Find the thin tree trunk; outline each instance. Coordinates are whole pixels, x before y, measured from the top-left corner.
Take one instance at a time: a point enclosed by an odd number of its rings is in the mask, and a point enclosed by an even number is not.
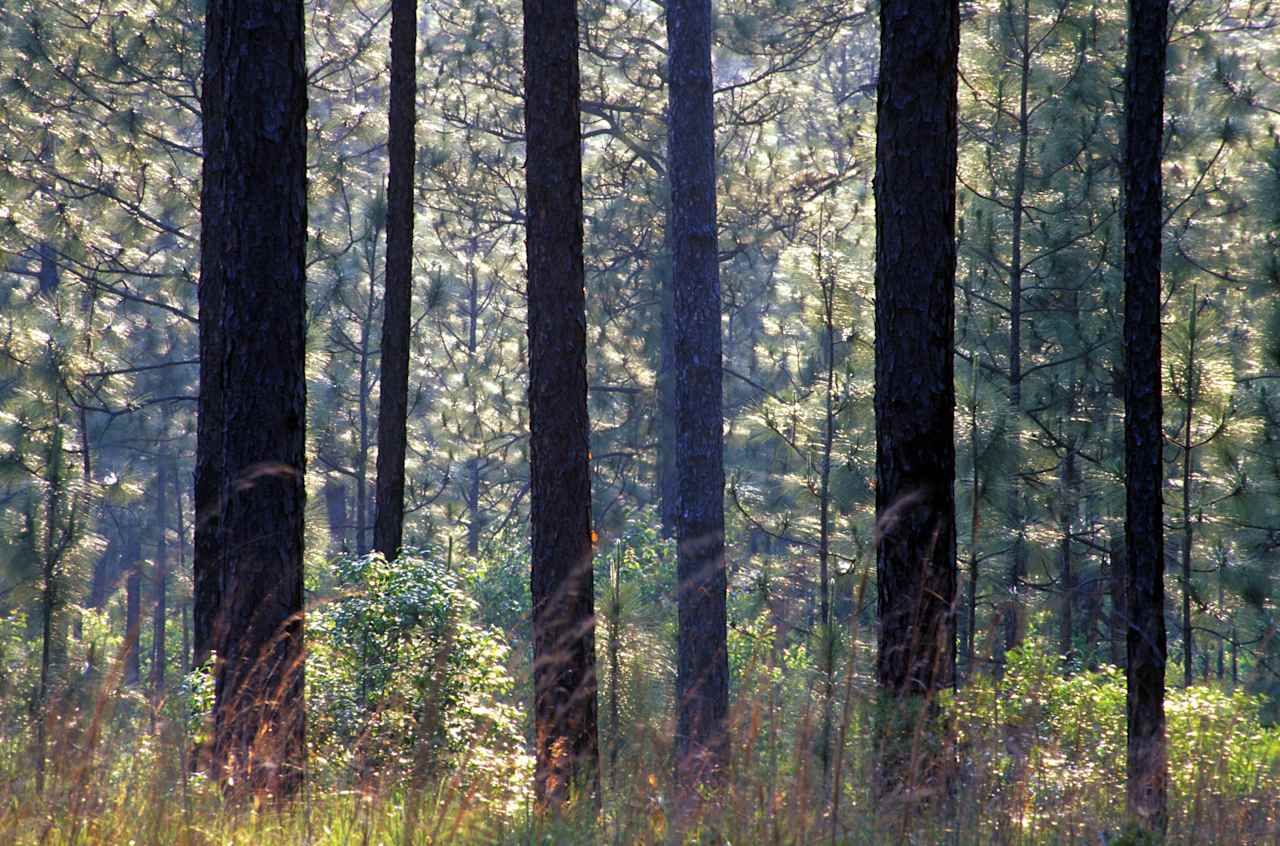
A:
[[[413,237],[414,225],[413,185],[415,165],[417,0],[393,0],[391,31],[391,74],[389,109],[386,273],[381,347],[380,402],[377,439],[378,443],[374,548],[392,559],[399,552],[403,533],[410,331],[411,327]]]
[[[878,91],[875,193],[876,209],[876,360],[875,415],[877,430],[878,628],[877,683],[896,704],[885,708],[877,792],[913,803],[916,787],[939,784],[951,774],[942,743],[926,743],[929,753],[912,754],[910,739],[915,719],[931,719],[933,693],[954,683],[954,599],[956,591],[954,497],[954,353],[955,209],[959,11],[957,0],[885,0],[880,5],[881,45]]]
[[[370,444],[369,408],[372,385],[372,324],[375,313],[375,274],[377,234],[368,236],[373,247],[367,249],[368,280],[367,307],[360,329],[358,420],[356,474],[356,552],[361,556],[369,551],[368,519],[369,515],[369,486],[368,479]]]
[[[1127,666],[1126,645],[1128,622],[1127,583],[1127,555],[1124,544],[1124,537],[1122,533],[1116,533],[1111,536],[1108,560],[1110,585],[1111,611],[1109,619],[1109,634],[1111,646],[1112,663],[1122,669]]]
[[[333,477],[327,477],[325,481],[323,491],[329,528],[330,544],[331,552],[349,552],[348,536],[349,516],[347,512],[347,486]]]
[[[175,460],[172,476],[177,536],[177,572],[182,573],[186,571],[186,548],[187,540],[183,494],[183,483]],[[182,640],[180,662],[181,673],[184,679],[191,670],[191,635],[189,617],[191,603],[189,599],[181,604]]]
[[[140,528],[131,527],[125,554],[126,578],[125,665],[123,683],[129,686],[137,686],[141,680],[141,649],[140,645],[141,625],[141,550],[138,535]]]
[[[535,792],[539,802],[557,806],[575,789],[599,799],[599,775],[592,568],[591,489],[586,367],[586,336],[577,11],[574,0],[523,0],[526,149],[530,452],[534,670]]]
[[[678,624],[675,758],[677,791],[683,802],[693,802],[698,785],[715,786],[724,775],[728,760],[727,577],[724,560],[722,354],[711,45],[712,19],[710,0],[670,0],[665,8],[668,41],[669,163],[673,289],[677,490],[677,607]]]
[[[675,538],[678,504],[678,472],[676,462],[675,394],[676,388],[674,286],[671,263],[672,215],[669,206],[666,210],[666,221],[658,287],[660,315],[659,336],[659,366],[655,382],[657,405],[657,456],[656,479],[658,491],[659,514],[663,537]]]
[[[165,685],[167,592],[168,588],[168,555],[166,534],[168,526],[168,490],[169,458],[160,457],[156,486],[156,513],[157,527],[154,578],[155,601],[154,605],[151,680],[153,702],[158,704],[162,699]]]
[[[820,761],[822,768],[822,797],[830,796],[831,756],[831,742],[833,730],[835,635],[831,610],[831,570],[830,566],[831,504],[830,486],[836,417],[835,394],[835,360],[836,338],[835,313],[836,275],[823,266],[822,230],[818,232],[817,269],[823,300],[825,374],[824,379],[824,420],[819,492],[820,519],[819,552],[819,623],[821,658],[823,678],[822,721],[819,740]]]
[[[1032,50],[1030,39],[1031,16],[1028,0],[1023,0],[1019,43],[1020,59],[1018,123],[1018,153],[1015,167],[1012,203],[1011,259],[1009,273],[1010,301],[1009,371],[1010,399],[1015,435],[1021,426],[1022,396],[1022,352],[1021,329],[1023,298],[1022,288],[1024,268],[1022,255],[1026,184],[1028,161],[1030,113],[1028,100]],[[1010,441],[1012,468],[1008,496],[1008,505],[1011,527],[1014,533],[1009,572],[1009,602],[1005,614],[1004,650],[1013,649],[1020,645],[1025,632],[1025,610],[1022,606],[1021,591],[1026,574],[1027,558],[1021,484],[1021,443],[1017,436]]]
[[[1193,478],[1195,442],[1193,436],[1194,409],[1197,399],[1196,353],[1198,305],[1198,286],[1193,284],[1188,330],[1189,334],[1184,379],[1185,402],[1183,454],[1182,503],[1182,530],[1183,538],[1181,554],[1182,584],[1182,622],[1184,671],[1184,687],[1190,687],[1193,682],[1193,634],[1191,612],[1192,580],[1192,557],[1194,533],[1191,511],[1191,487]]]
[[[265,791],[277,799],[293,795],[301,784],[304,750],[302,631],[305,429],[306,78],[302,0],[212,0],[207,4],[202,99],[204,155],[203,164],[200,308],[201,374],[196,485],[196,652],[202,658],[216,652],[212,776],[236,796]]]
[[[61,421],[61,404],[55,400],[54,413],[54,434],[47,458],[46,469],[45,537],[42,566],[41,612],[41,658],[39,679],[34,706],[34,720],[36,725],[35,782],[37,794],[43,794],[45,786],[48,726],[53,719],[51,708],[54,679],[57,630],[56,618],[61,601],[59,580],[60,546],[56,525],[59,518],[64,481],[62,469],[63,439]]]
[[[979,457],[977,408],[978,361],[975,354],[971,369],[970,438],[970,452],[973,477],[971,491],[969,580],[966,597],[965,675],[971,678],[975,671],[976,645],[977,597],[979,578],[979,551],[978,546],[981,516],[980,509],[980,489],[978,463]]]
[[[1125,109],[1125,306],[1124,339],[1126,383],[1126,546],[1128,559],[1127,716],[1127,810],[1136,823],[1162,836],[1167,826],[1167,750],[1164,709],[1165,672],[1167,653],[1164,613],[1164,565],[1162,503],[1163,455],[1161,364],[1161,274],[1163,95],[1165,73],[1168,0],[1130,0]]]

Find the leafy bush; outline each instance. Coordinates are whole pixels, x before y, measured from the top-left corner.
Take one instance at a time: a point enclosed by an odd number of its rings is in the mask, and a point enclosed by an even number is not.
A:
[[[506,668],[507,648],[497,631],[474,622],[476,608],[458,576],[428,551],[408,550],[391,563],[379,554],[337,561],[338,593],[309,612],[307,681],[312,769],[335,773],[354,772],[364,780],[393,781],[402,777],[422,783],[446,773],[504,775],[512,785],[526,785],[527,757],[523,754],[519,712],[511,703],[513,683]]]

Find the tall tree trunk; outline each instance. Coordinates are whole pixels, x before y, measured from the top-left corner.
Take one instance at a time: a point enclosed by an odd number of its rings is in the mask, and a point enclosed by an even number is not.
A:
[[[1074,615],[1078,597],[1078,575],[1074,570],[1072,554],[1072,530],[1077,504],[1077,484],[1076,447],[1074,438],[1068,437],[1062,468],[1060,500],[1060,576],[1061,588],[1059,626],[1059,652],[1064,672],[1069,672],[1075,652],[1074,644],[1075,626]],[[1074,415],[1076,411],[1076,389],[1073,385],[1068,414]]]
[[[591,491],[586,366],[586,336],[577,14],[575,0],[523,0],[526,144],[529,382],[533,632],[534,650],[535,791],[539,801],[556,806],[575,788],[599,799],[599,777],[592,565]]]
[[[54,432],[46,463],[45,539],[42,560],[41,613],[41,655],[38,685],[33,705],[36,734],[35,765],[35,785],[37,794],[43,794],[45,784],[48,726],[54,719],[51,709],[59,656],[57,616],[62,603],[60,566],[63,550],[57,527],[64,492],[63,457],[63,437],[60,402],[54,401]]]
[[[216,653],[212,775],[236,795],[266,791],[279,798],[293,794],[301,784],[304,750],[303,675],[303,573],[305,401],[306,80],[302,0],[211,0],[207,3],[202,100],[204,152],[203,167],[200,308],[201,371],[196,490],[196,654]]]
[[[721,299],[719,282],[711,41],[712,21],[710,0],[670,0],[665,7],[668,50],[670,225],[673,282],[677,499],[677,722],[675,744],[677,792],[691,798],[697,785],[713,785],[722,777],[728,761],[727,579],[724,556]]]
[[[1112,663],[1121,668],[1127,666],[1126,646],[1128,621],[1127,582],[1127,555],[1124,544],[1124,536],[1120,532],[1111,535],[1108,559],[1111,605],[1111,613],[1109,619],[1109,629]]]
[[[1022,455],[1020,437],[1022,402],[1022,349],[1021,332],[1024,264],[1022,255],[1030,124],[1029,87],[1033,47],[1030,36],[1031,20],[1029,0],[1022,0],[1021,31],[1018,43],[1019,57],[1018,153],[1015,167],[1011,214],[1011,258],[1009,272],[1010,300],[1009,371],[1010,399],[1015,437],[1010,440],[1012,471],[1008,494],[1008,507],[1013,537],[1009,571],[1009,597],[1005,615],[1005,630],[1001,653],[1019,646],[1025,633],[1025,612],[1021,598],[1022,584],[1026,575],[1027,559],[1021,479]]]
[[[356,461],[356,554],[363,555],[369,551],[369,483],[370,425],[369,418],[372,383],[372,325],[375,315],[376,248],[378,237],[376,232],[368,237],[371,244],[367,249],[368,278],[367,307],[360,326],[359,359],[357,452]]]
[[[819,623],[821,659],[823,678],[822,720],[819,742],[820,761],[822,768],[822,796],[830,796],[831,742],[833,729],[835,636],[831,611],[831,578],[830,555],[831,520],[831,474],[836,422],[835,369],[836,326],[835,319],[836,274],[825,269],[823,262],[824,256],[820,230],[817,251],[817,271],[823,299],[824,341],[824,421],[819,486]]]
[[[159,461],[156,485],[156,517],[157,525],[154,582],[155,597],[153,623],[153,640],[151,677],[153,701],[159,703],[163,696],[165,682],[167,593],[168,587],[168,555],[166,534],[168,526],[168,490],[169,460],[167,456],[162,456]]]
[[[910,795],[914,787],[947,778],[948,764],[935,752],[932,760],[910,761],[902,717],[925,718],[934,692],[954,682],[955,521],[953,484],[955,475],[953,350],[959,17],[958,0],[884,0],[881,5],[876,157],[875,416],[877,431],[877,556],[879,624],[877,680],[882,692],[896,703],[887,722],[877,788],[881,793]]]
[[[124,685],[137,686],[141,680],[141,547],[138,527],[131,526],[129,530],[130,534],[125,553],[126,581],[125,666],[123,677]]]
[[[474,456],[467,461],[467,488],[465,499],[468,511],[467,538],[468,555],[475,556],[479,555],[483,518],[480,508],[481,474],[480,469],[480,460],[478,456]]]
[[[383,325],[382,330],[374,548],[390,559],[399,552],[403,533],[408,394],[414,216],[413,195],[416,111],[416,0],[393,0],[391,32],[391,77],[389,101],[387,246]]]
[[[326,477],[323,491],[328,522],[331,552],[349,552],[348,529],[350,520],[347,510],[347,486],[335,477]]]
[[[1164,709],[1165,670],[1167,653],[1164,611],[1163,499],[1161,348],[1161,294],[1163,93],[1165,74],[1168,0],[1130,0],[1125,109],[1125,305],[1124,338],[1126,381],[1126,545],[1128,562],[1127,703],[1127,808],[1136,823],[1161,835],[1167,827],[1167,750]]]
[[[186,571],[186,550],[187,540],[185,514],[183,499],[183,483],[175,460],[172,476],[177,538],[177,572],[182,573]],[[188,616],[191,599],[181,603],[182,637],[180,663],[181,674],[185,678],[191,668],[191,634]]]
[[[658,287],[660,314],[659,337],[659,366],[655,382],[657,405],[657,456],[656,479],[662,535],[667,538],[675,538],[678,507],[678,473],[676,459],[675,395],[676,389],[674,286],[671,263],[672,216],[669,206],[666,210],[666,221]]]
[[[1197,446],[1193,437],[1194,410],[1197,399],[1198,381],[1196,371],[1196,358],[1198,303],[1198,286],[1193,284],[1188,329],[1188,344],[1184,376],[1185,408],[1184,420],[1182,498],[1182,527],[1181,572],[1183,656],[1184,662],[1184,687],[1190,687],[1193,682],[1193,635],[1191,610],[1192,582],[1192,558],[1194,531],[1191,510],[1191,489],[1194,471],[1194,452]]]

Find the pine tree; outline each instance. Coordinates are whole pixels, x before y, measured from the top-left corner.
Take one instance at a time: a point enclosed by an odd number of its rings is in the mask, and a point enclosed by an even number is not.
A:
[[[599,799],[599,785],[592,556],[591,489],[587,403],[585,290],[577,11],[574,0],[524,0],[524,22],[528,291],[530,470],[534,678],[535,790],[539,801],[557,806],[576,790]]]
[[[279,4],[262,0],[217,0],[208,4],[202,105],[204,120],[200,308],[201,383],[196,478],[196,652],[217,655],[213,750],[214,775],[237,795],[262,792],[285,798],[300,788],[304,750],[302,626],[303,602],[302,568],[305,416],[304,349],[306,209],[306,88],[302,2]]]
[[[1124,332],[1126,363],[1125,410],[1126,548],[1128,557],[1127,714],[1128,738],[1127,777],[1127,810],[1137,824],[1162,836],[1167,826],[1167,746],[1164,710],[1166,647],[1164,611],[1163,486],[1164,481],[1161,340],[1161,254],[1163,215],[1161,160],[1168,0],[1130,0],[1128,53],[1125,94],[1125,291]]]
[[[713,785],[723,779],[728,762],[727,578],[725,568],[721,310],[716,199],[716,164],[711,56],[712,20],[710,0],[673,0],[667,6],[669,126],[668,172],[671,185],[670,237],[672,254],[675,382],[675,462],[677,470],[677,601],[678,611],[675,762],[678,790],[691,802],[699,785]]]
[[[955,518],[953,489],[955,472],[953,346],[959,8],[954,0],[891,0],[880,5],[881,42],[876,141],[876,359],[875,414],[877,429],[877,561],[879,632],[876,677],[894,712],[886,728],[877,788],[882,794],[911,796],[920,777],[927,783],[948,777],[943,753],[936,751],[921,774],[911,768],[900,720],[929,719],[931,697],[954,681]]]

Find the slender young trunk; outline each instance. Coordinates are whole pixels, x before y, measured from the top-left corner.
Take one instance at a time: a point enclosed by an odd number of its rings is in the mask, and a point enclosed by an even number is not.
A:
[[[677,600],[678,624],[675,761],[677,791],[689,810],[701,785],[713,788],[723,779],[728,761],[727,577],[724,554],[721,297],[719,280],[714,121],[711,52],[712,17],[710,0],[670,0],[665,7],[668,40],[669,166],[673,284],[677,491]]]
[[[177,537],[177,572],[182,573],[186,571],[186,548],[187,540],[183,494],[183,483],[175,460],[172,475]],[[180,662],[181,672],[184,679],[191,670],[191,634],[188,616],[190,610],[191,600],[181,603],[182,640]]]
[[[466,496],[466,503],[468,510],[467,539],[468,555],[475,556],[479,554],[482,524],[482,517],[480,511],[480,459],[473,456],[467,463],[468,485]]]
[[[1066,454],[1063,461],[1061,485],[1060,557],[1061,605],[1060,609],[1059,650],[1064,672],[1069,672],[1075,652],[1074,645],[1075,624],[1074,615],[1077,600],[1078,578],[1074,570],[1072,554],[1072,527],[1077,505],[1077,485],[1076,446],[1073,438],[1068,440]],[[1073,385],[1069,413],[1073,416],[1076,412],[1076,389]]]
[[[330,548],[332,552],[349,552],[348,529],[350,521],[347,511],[347,486],[333,477],[328,477],[325,481],[323,491],[329,528]]]
[[[1021,426],[1022,394],[1022,349],[1021,332],[1024,266],[1022,253],[1030,122],[1029,91],[1032,51],[1030,40],[1031,17],[1028,0],[1023,0],[1021,19],[1022,29],[1018,47],[1020,51],[1018,125],[1018,153],[1015,167],[1011,214],[1011,258],[1009,272],[1010,296],[1009,375],[1011,409],[1015,434]],[[1007,502],[1013,534],[1009,574],[1009,602],[1005,615],[1004,650],[1013,649],[1020,645],[1025,632],[1025,610],[1022,606],[1021,591],[1026,574],[1027,556],[1021,483],[1021,446],[1019,437],[1010,440],[1012,471]]]
[[[1126,385],[1126,546],[1128,559],[1127,714],[1127,810],[1136,823],[1162,837],[1167,827],[1167,745],[1165,729],[1164,699],[1167,652],[1164,615],[1163,484],[1161,352],[1161,253],[1163,212],[1161,162],[1168,0],[1130,0],[1125,109],[1125,305],[1124,338]]]
[[[1194,535],[1191,507],[1191,490],[1194,468],[1194,452],[1196,445],[1193,436],[1194,409],[1198,398],[1198,380],[1196,372],[1196,359],[1198,303],[1198,286],[1193,284],[1192,299],[1188,328],[1189,334],[1184,376],[1185,406],[1184,424],[1182,496],[1182,530],[1183,540],[1181,553],[1182,599],[1182,621],[1184,672],[1184,687],[1190,687],[1193,682],[1193,635],[1191,611],[1192,579],[1192,554]]]
[[[1109,619],[1109,631],[1112,663],[1122,669],[1127,665],[1126,654],[1126,645],[1128,622],[1127,587],[1127,555],[1124,544],[1124,537],[1121,532],[1111,535],[1108,562],[1110,584],[1111,612]]]
[[[358,420],[356,476],[356,546],[357,554],[362,555],[369,551],[368,516],[370,431],[369,412],[372,375],[372,324],[375,314],[375,272],[377,233],[369,236],[372,246],[367,248],[368,289],[367,296],[367,306],[360,330]]]
[[[154,579],[155,600],[154,605],[151,680],[153,702],[158,704],[162,699],[165,685],[167,593],[168,587],[168,555],[166,534],[168,526],[168,490],[169,458],[160,457],[156,486],[156,515],[157,525]]]
[[[386,266],[381,356],[374,549],[393,559],[400,550],[403,535],[410,329],[411,325],[413,236],[414,226],[413,188],[415,157],[417,0],[393,0],[392,6],[388,157],[389,161]]]
[[[942,785],[952,772],[943,741],[925,743],[928,753],[917,754],[910,742],[916,719],[933,720],[933,693],[954,683],[955,522],[954,517],[954,311],[959,9],[957,0],[883,0],[880,7],[880,71],[878,84],[876,166],[876,336],[877,526],[880,536],[877,552],[879,635],[876,681],[886,697],[876,791],[910,806],[921,784]]]
[[[45,537],[42,566],[41,615],[41,658],[39,680],[34,706],[34,716],[36,728],[35,771],[36,793],[43,794],[45,784],[47,745],[47,729],[52,720],[51,707],[57,632],[56,618],[61,601],[59,564],[61,556],[57,527],[63,494],[61,404],[55,400],[54,417],[54,433],[47,460],[46,474]]]
[[[203,167],[201,220],[200,341],[201,381],[197,437],[195,577],[197,657],[216,653],[211,776],[236,797],[265,792],[278,801],[293,795],[301,785],[305,751],[303,700],[303,569],[305,434],[306,67],[303,0],[208,0],[206,16],[202,95]]]
[[[577,10],[574,0],[524,0],[524,42],[527,212],[526,232],[529,357],[530,483],[532,552],[531,583],[534,653],[535,792],[539,802],[557,807],[574,789],[600,801],[592,566],[591,489],[586,367],[586,333]]]
[[[610,730],[609,766],[611,792],[617,790],[618,758],[622,740],[622,728],[620,720],[620,692],[621,674],[620,665],[622,609],[621,584],[623,547],[619,544],[611,564],[610,573],[609,647],[608,651],[609,671],[609,696]]]
[[[978,465],[979,453],[977,409],[978,360],[975,353],[971,368],[970,391],[970,452],[973,477],[971,491],[969,579],[966,596],[966,630],[964,664],[966,677],[972,677],[975,671],[976,646],[977,596],[979,580],[979,554],[978,545],[980,525],[980,487]]]
[[[833,729],[835,634],[831,610],[831,570],[830,566],[831,504],[830,484],[835,431],[835,357],[836,339],[835,312],[836,277],[823,266],[823,251],[820,230],[817,254],[817,269],[823,300],[825,373],[824,378],[824,422],[819,494],[820,516],[819,557],[819,628],[823,678],[822,721],[819,742],[820,761],[822,768],[822,796],[828,796],[831,772],[831,741]]]
[[[1217,576],[1218,586],[1218,609],[1225,609],[1225,588],[1223,574],[1225,566],[1225,552],[1220,559]],[[1223,682],[1225,671],[1224,665],[1225,639],[1220,633],[1218,640],[1216,671],[1216,676],[1219,683]]]
[[[124,684],[137,687],[141,680],[141,549],[138,535],[139,529],[131,526],[129,541],[126,546],[125,563],[127,569],[126,586],[125,657]]]
[[[666,210],[666,221],[658,287],[660,315],[659,364],[655,387],[657,396],[657,458],[656,479],[662,535],[667,538],[675,538],[678,507],[678,475],[676,461],[675,393],[676,389],[674,286],[671,264],[672,244],[672,216],[669,206]]]

